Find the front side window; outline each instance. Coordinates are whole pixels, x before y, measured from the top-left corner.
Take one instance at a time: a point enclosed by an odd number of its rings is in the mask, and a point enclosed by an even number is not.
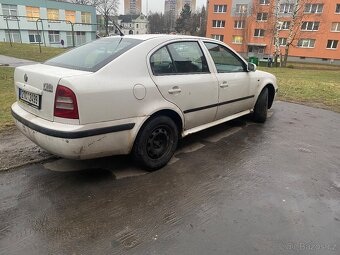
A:
[[[210,54],[215,64],[218,73],[240,72],[246,71],[245,70],[245,65],[242,60],[241,60],[233,53],[228,49],[218,44],[207,42],[205,42],[205,45],[209,51]]]
[[[128,38],[116,37],[111,38],[104,38],[84,45],[76,48],[56,57],[51,59],[44,63],[48,65],[85,71],[95,72],[97,71],[109,63],[143,41],[135,39]]]
[[[40,18],[40,8],[38,7],[34,7],[26,6],[26,12],[27,20],[31,21],[35,21]]]
[[[53,21],[54,20],[59,20],[59,10],[57,9],[47,9],[48,15],[48,19]]]
[[[2,4],[2,7],[3,15],[10,17],[16,17],[17,15],[17,5]]]
[[[327,49],[337,49],[338,43],[340,41],[336,40],[328,40],[327,45]]]

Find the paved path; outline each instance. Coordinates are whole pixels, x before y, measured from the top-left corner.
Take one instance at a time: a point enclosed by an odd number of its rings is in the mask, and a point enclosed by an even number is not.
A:
[[[20,59],[12,57],[4,56],[5,55],[0,55],[0,66],[3,65],[7,65],[12,67],[16,67],[26,65],[36,64],[37,62],[32,61],[28,60]]]
[[[78,161],[57,160],[48,163],[32,165],[14,171],[0,172],[0,254],[55,254],[204,255],[210,254],[255,255],[309,254],[340,255],[340,153],[340,114],[328,111],[289,103],[277,102],[274,106],[272,115],[264,125],[254,123],[244,118],[192,135],[182,140],[173,160],[161,170],[151,173],[144,173],[134,166],[129,157],[114,157],[96,160]]]

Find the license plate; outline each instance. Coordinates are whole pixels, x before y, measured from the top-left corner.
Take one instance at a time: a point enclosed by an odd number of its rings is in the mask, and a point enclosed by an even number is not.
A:
[[[19,99],[27,104],[31,105],[33,107],[40,109],[41,97],[40,95],[23,90],[19,88]]]

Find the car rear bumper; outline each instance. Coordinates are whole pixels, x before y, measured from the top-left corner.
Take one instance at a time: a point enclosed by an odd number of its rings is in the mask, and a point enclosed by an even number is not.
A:
[[[36,116],[26,111],[19,106],[17,102],[12,105],[12,114],[15,120],[16,125],[22,133],[39,146],[51,153],[65,158],[76,159],[87,159],[115,155],[127,154],[132,150],[133,143],[139,129],[146,117],[131,118],[127,119],[84,125],[73,125],[54,122],[49,121]]]

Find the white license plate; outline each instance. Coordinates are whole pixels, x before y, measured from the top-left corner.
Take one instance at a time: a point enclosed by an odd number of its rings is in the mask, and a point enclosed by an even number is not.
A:
[[[19,99],[28,104],[36,108],[40,109],[40,106],[41,96],[37,94],[33,93],[20,89],[19,90]]]

